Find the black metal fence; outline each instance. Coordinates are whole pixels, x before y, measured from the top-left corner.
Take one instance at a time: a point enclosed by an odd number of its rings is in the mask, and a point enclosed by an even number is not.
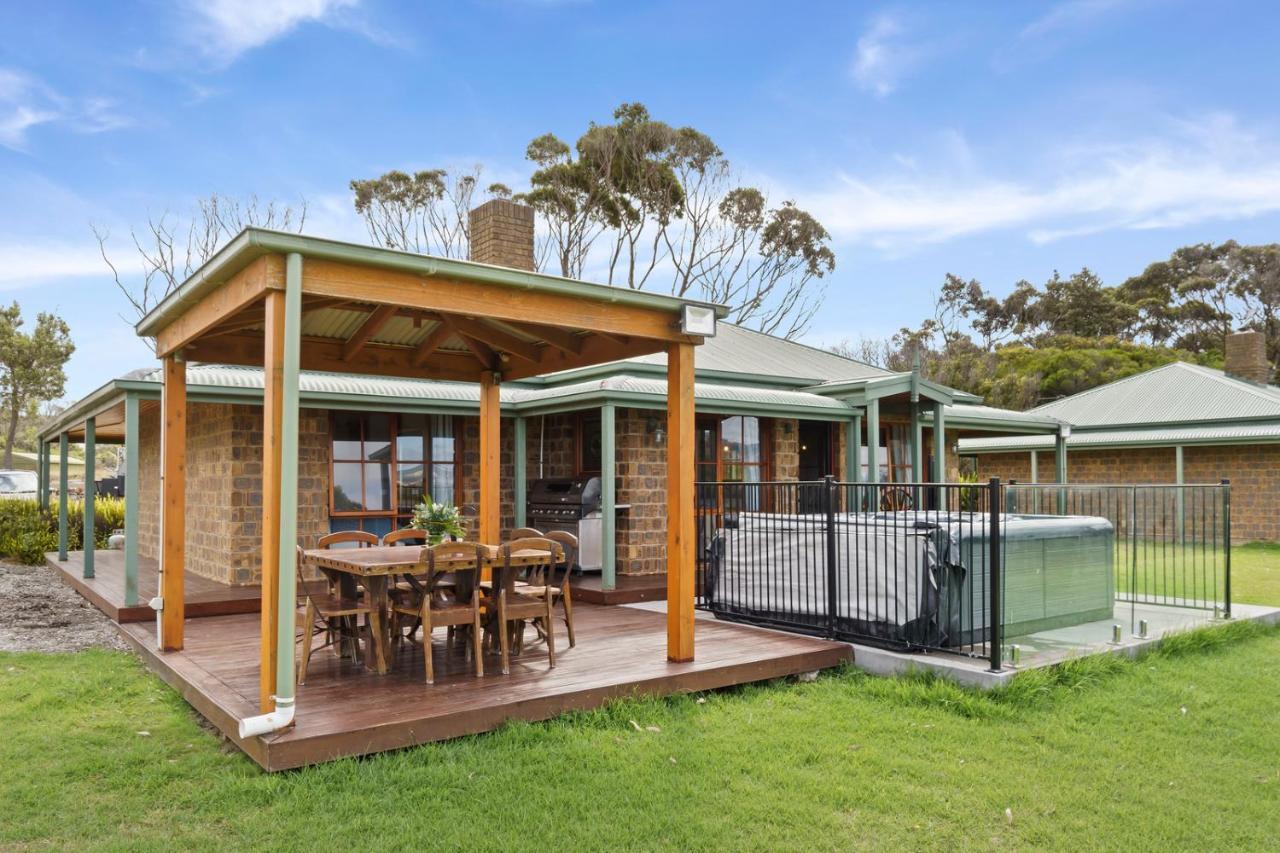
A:
[[[1008,513],[1044,516],[1089,516],[1106,518],[1114,528],[1114,560],[1116,599],[1129,604],[1131,630],[1135,630],[1144,604],[1215,611],[1229,617],[1231,608],[1231,488],[1228,480],[1215,484],[1175,485],[1007,484],[1005,497]]]
[[[819,482],[698,483],[699,606],[724,618],[895,649],[944,650],[988,659],[993,670],[1002,666],[1002,645],[1012,637],[1094,622],[1112,622],[1125,604],[1134,634],[1153,607],[1189,608],[1231,615],[1231,485],[1124,485],[960,483],[858,484],[827,479]]]
[[[982,484],[867,484],[838,482],[831,477],[819,482],[698,483],[699,606],[724,618],[897,649],[939,649],[989,659],[992,669],[1000,669],[1004,619],[1002,559],[1002,489],[998,479]]]

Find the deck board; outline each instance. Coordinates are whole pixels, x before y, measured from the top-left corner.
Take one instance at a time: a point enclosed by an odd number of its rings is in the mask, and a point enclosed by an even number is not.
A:
[[[512,719],[540,721],[568,711],[592,709],[619,697],[713,689],[831,667],[851,658],[849,646],[710,620],[698,620],[696,661],[678,664],[666,662],[666,623],[664,615],[636,608],[595,606],[584,602],[575,608],[578,645],[569,650],[562,624],[558,633],[558,667],[549,669],[544,644],[530,642],[507,677],[500,673],[496,656],[486,656],[486,677],[475,678],[460,649],[445,650],[443,632],[438,632],[433,647],[438,683],[424,684],[421,646],[409,643],[394,655],[392,673],[380,677],[325,650],[314,655],[307,683],[298,687],[296,727],[278,735],[241,741],[235,728],[239,718],[258,713],[258,620],[250,614],[188,619],[184,652],[158,653],[152,626],[136,623],[122,624],[121,632],[150,666],[266,770],[281,770],[345,756],[361,755],[491,730]]]
[[[95,551],[95,576],[90,579],[83,578],[83,551],[69,552],[67,561],[60,561],[55,553],[46,554],[46,563],[66,582],[113,620],[119,622],[149,622],[155,620],[155,613],[147,602],[158,593],[158,562],[153,558],[140,558],[138,576],[138,604],[130,606],[125,604],[124,553],[118,550]],[[184,597],[187,618],[244,613],[257,613],[262,605],[259,585],[231,586],[187,572],[185,576]]]

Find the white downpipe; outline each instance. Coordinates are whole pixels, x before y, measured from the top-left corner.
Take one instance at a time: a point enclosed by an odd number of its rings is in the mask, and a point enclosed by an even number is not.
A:
[[[274,711],[241,720],[238,728],[241,738],[264,735],[285,728],[293,722],[295,714],[295,662],[296,572],[301,570],[296,561],[297,525],[298,416],[299,397],[302,257],[294,252],[286,256],[283,376],[281,427],[282,458],[279,468],[281,478],[277,639],[277,679]]]
[[[295,709],[295,701],[292,697],[287,699],[275,698],[275,710],[264,714],[239,720],[239,735],[242,739],[264,735],[280,730],[290,725],[294,719]]]

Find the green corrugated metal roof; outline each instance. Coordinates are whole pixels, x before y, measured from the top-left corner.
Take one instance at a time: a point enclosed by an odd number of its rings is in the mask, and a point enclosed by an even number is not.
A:
[[[1280,422],[1250,424],[1203,426],[1189,426],[1162,428],[1073,431],[1067,441],[1068,450],[1099,449],[1110,447],[1128,447],[1157,445],[1238,444],[1250,444],[1280,441]],[[1052,437],[1032,435],[960,439],[959,450],[962,454],[973,454],[1007,452],[1028,452],[1032,450],[1052,450],[1055,444]]]
[[[1081,428],[1148,425],[1248,419],[1280,418],[1280,388],[1259,385],[1229,376],[1219,370],[1183,362],[1176,362],[1034,408],[1031,412],[1052,416]]]
[[[890,371],[840,356],[829,351],[722,322],[715,337],[709,338],[697,349],[695,359],[697,370],[747,374],[763,377],[776,377],[806,381],[811,384],[833,381],[868,379],[892,375]],[[666,365],[665,353],[629,359],[628,363]]]
[[[1044,432],[1055,432],[1061,427],[1061,422],[1053,417],[1032,412],[1021,412],[982,405],[963,403],[958,403],[944,406],[944,417],[947,423],[956,426],[964,426],[980,429],[1034,429]],[[926,422],[932,422],[932,412],[926,414]]]

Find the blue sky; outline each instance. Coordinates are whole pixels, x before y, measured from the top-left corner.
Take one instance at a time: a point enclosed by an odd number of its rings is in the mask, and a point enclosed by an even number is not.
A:
[[[1087,265],[1114,284],[1182,244],[1233,238],[1254,243],[1280,240],[1280,118],[1274,109],[1280,59],[1280,12],[1272,3],[1130,0],[994,3],[559,2],[544,0],[401,4],[378,0],[224,0],[79,4],[52,1],[0,6],[0,296],[20,301],[27,313],[56,310],[69,321],[79,348],[69,368],[69,396],[79,397],[115,374],[150,363],[150,353],[121,318],[129,313],[99,258],[90,225],[109,230],[116,255],[128,261],[128,230],[168,211],[180,214],[210,192],[308,202],[311,233],[364,240],[346,189],[348,180],[398,168],[483,164],[488,175],[519,188],[529,172],[522,153],[529,138],[549,130],[569,139],[623,101],[642,101],[660,120],[696,126],[716,139],[745,178],[814,212],[832,232],[839,262],[810,342],[885,335],[922,317],[946,271],[977,278],[997,292]]]

